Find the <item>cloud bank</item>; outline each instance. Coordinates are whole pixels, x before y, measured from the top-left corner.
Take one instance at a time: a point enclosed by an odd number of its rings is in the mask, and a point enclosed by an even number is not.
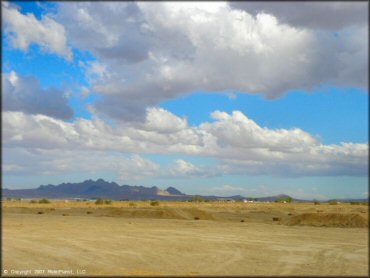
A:
[[[235,91],[251,94],[260,94],[272,100],[294,90],[313,90],[324,85],[355,87],[367,89],[368,48],[367,3],[347,3],[343,2],[327,3],[316,3],[212,2],[93,2],[59,2],[55,14],[44,15],[40,21],[31,14],[23,14],[13,5],[3,4],[5,32],[11,39],[13,47],[26,50],[30,44],[38,44],[46,51],[72,60],[70,45],[80,51],[89,51],[97,61],[80,62],[81,70],[85,72],[89,85],[88,90],[101,96],[93,105],[96,113],[121,121],[144,121],[147,107],[156,106],[163,101],[198,91],[229,93]]]
[[[104,73],[90,79],[92,91],[104,96],[95,106],[98,112],[119,120],[143,120],[146,107],[155,106],[162,101],[197,91],[220,92],[238,91],[245,93],[261,94],[268,98],[273,99],[281,96],[292,90],[312,90],[322,85],[367,87],[367,43],[368,31],[362,3],[341,4],[313,3],[306,9],[299,8],[302,20],[320,11],[331,11],[327,20],[337,17],[335,25],[339,30],[335,33],[327,29],[308,28],[309,23],[301,24],[295,20],[283,20],[277,5],[272,2],[269,9],[263,9],[257,4],[240,9],[239,3],[213,2],[162,2],[158,3],[140,2],[112,3],[60,3],[56,18],[65,28],[71,44],[79,49],[90,51],[98,60],[90,66],[104,68]],[[316,24],[325,25],[323,16]],[[291,8],[297,10],[300,5],[293,3]],[[338,14],[351,14],[342,19]],[[353,15],[361,11],[355,21]]]
[[[230,114],[218,111],[212,112],[213,122],[206,122],[194,127],[190,127],[185,120],[178,117],[162,109],[152,108],[147,110],[147,118],[144,124],[127,123],[112,127],[98,118],[91,120],[81,119],[68,123],[42,115],[26,115],[20,112],[3,112],[3,142],[6,156],[8,151],[19,149],[35,149],[46,153],[56,151],[62,153],[77,150],[84,153],[110,151],[121,153],[148,154],[171,154],[213,158],[218,164],[213,167],[205,167],[191,164],[183,160],[174,161],[172,168],[165,173],[161,172],[154,164],[143,162],[137,157],[133,157],[134,164],[139,164],[153,175],[166,176],[209,176],[227,174],[238,174],[284,176],[366,176],[368,172],[368,144],[343,143],[335,145],[324,145],[308,133],[298,128],[290,129],[271,129],[260,126],[241,112],[236,110]],[[164,129],[152,124],[153,120],[159,117],[166,127],[172,125],[172,129],[168,128]],[[15,169],[22,168],[22,161],[19,165],[14,162],[5,162]]]

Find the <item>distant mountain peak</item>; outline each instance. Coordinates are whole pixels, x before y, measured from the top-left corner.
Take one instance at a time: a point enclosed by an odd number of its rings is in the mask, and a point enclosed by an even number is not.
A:
[[[38,188],[40,189],[44,189],[53,188],[56,186],[49,184],[47,185],[40,185]]]
[[[165,191],[167,191],[169,194],[174,195],[186,195],[175,188],[173,187],[168,187]]]
[[[293,198],[291,196],[284,194],[280,194],[275,197],[279,198]]]
[[[91,179],[89,179],[82,182],[83,183],[88,183],[95,182]]]

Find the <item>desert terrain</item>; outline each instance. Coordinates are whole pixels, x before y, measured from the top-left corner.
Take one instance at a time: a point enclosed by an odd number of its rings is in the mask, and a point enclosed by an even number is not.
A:
[[[360,204],[339,204],[335,205],[306,203],[269,203],[167,202],[151,205],[149,201],[114,201],[110,204],[97,205],[93,202],[53,200],[47,204],[32,203],[28,200],[17,201],[13,200],[2,202],[2,275],[7,276],[21,276],[63,275],[67,276],[120,275],[144,275],[148,276],[175,275],[191,276],[206,275],[301,275],[368,276],[368,205]]]

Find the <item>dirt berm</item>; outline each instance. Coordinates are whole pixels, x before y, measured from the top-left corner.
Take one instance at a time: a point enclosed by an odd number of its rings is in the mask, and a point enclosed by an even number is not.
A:
[[[282,223],[283,224],[291,226],[298,225],[310,226],[325,227],[342,227],[363,228],[368,227],[368,220],[364,217],[358,214],[352,213],[347,214],[335,213],[305,213],[298,215],[294,216],[287,220]]]

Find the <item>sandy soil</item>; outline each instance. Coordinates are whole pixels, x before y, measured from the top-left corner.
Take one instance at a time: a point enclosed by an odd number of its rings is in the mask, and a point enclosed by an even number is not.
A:
[[[88,202],[53,202],[49,204],[32,204],[24,202],[3,202],[2,273],[17,275],[21,273],[15,271],[31,271],[25,274],[40,275],[34,270],[44,270],[44,274],[53,274],[47,270],[63,270],[70,275],[201,275],[368,275],[368,206],[343,204],[337,205],[289,204],[253,204],[233,203],[229,204],[203,203],[198,204],[190,203],[161,202],[157,207],[150,206],[148,202],[114,202],[110,205],[99,206]]]

